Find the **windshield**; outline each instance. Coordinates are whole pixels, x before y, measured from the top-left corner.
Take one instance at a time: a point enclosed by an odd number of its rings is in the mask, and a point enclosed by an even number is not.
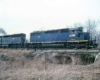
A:
[[[69,37],[75,37],[75,30],[72,30],[70,34],[69,33]]]

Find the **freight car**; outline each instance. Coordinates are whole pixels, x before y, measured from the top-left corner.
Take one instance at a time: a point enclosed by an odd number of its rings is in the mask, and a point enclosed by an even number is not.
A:
[[[7,48],[11,48],[24,47],[25,45],[26,35],[22,33],[18,34],[14,34],[10,35],[0,36],[0,47]]]
[[[31,48],[38,47],[42,47],[46,46],[44,47],[53,46],[60,46],[68,48],[96,48],[97,46],[96,39],[92,40],[90,37],[90,34],[88,32],[84,32],[82,27],[78,27],[80,28],[69,28],[61,29],[53,30],[41,31],[37,31],[30,33],[30,44],[29,44]]]

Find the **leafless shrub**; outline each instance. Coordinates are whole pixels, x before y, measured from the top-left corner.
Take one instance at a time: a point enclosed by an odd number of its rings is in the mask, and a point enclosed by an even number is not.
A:
[[[23,55],[28,59],[33,59],[34,56],[35,58],[35,55],[31,53],[27,53]]]
[[[9,57],[8,55],[2,54],[0,56],[0,60],[5,61],[14,61],[14,57]]]
[[[0,56],[0,60],[4,61],[8,61],[9,59],[10,58],[6,55],[2,54]]]

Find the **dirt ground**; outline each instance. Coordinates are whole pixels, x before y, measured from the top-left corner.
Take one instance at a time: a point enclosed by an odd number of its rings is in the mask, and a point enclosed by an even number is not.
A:
[[[19,50],[11,49],[0,49],[0,80],[100,80],[100,60],[99,60],[92,64],[86,65],[80,65],[64,64],[60,64],[50,63],[47,61],[41,60],[39,57],[34,59],[34,55],[27,55],[33,53],[36,51],[32,50],[25,50],[17,49]],[[39,50],[38,53],[40,52]]]

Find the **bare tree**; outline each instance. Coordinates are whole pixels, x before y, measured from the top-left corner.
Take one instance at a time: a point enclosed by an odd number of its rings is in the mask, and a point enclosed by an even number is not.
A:
[[[100,31],[98,31],[97,40],[99,50],[100,48]]]
[[[97,28],[96,30],[98,23],[98,22],[94,20],[90,20],[90,18],[86,23],[85,27],[87,28],[87,32],[91,33],[90,34],[90,38],[92,39],[95,39],[98,33]]]
[[[99,21],[91,20],[89,19],[86,23],[85,27],[86,27],[88,32],[90,33],[90,37],[92,40],[96,40],[96,41],[98,44],[98,48],[100,48],[100,32],[97,27],[100,25],[100,21],[98,20]]]

